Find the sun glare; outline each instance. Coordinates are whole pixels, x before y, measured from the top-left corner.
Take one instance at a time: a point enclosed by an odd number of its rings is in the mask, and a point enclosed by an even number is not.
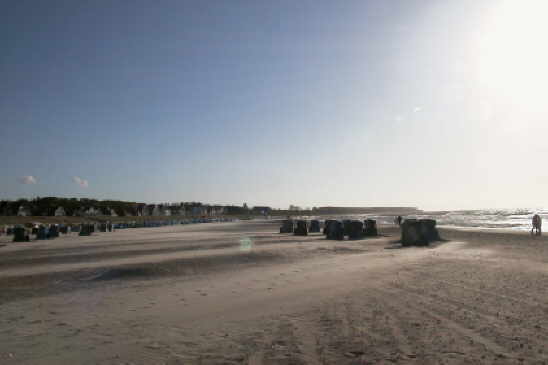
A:
[[[481,42],[479,51],[480,78],[488,89],[490,94],[525,109],[523,112],[537,112],[543,107],[548,79],[548,48],[546,44],[548,33],[548,24],[545,20],[548,13],[548,1],[542,0],[508,0],[502,2],[494,9],[486,23],[487,27],[485,33],[481,35]]]

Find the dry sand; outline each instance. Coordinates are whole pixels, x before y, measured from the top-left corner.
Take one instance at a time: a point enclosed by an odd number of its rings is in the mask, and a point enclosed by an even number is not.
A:
[[[252,221],[123,230],[86,237],[71,235],[54,240],[4,245],[0,250],[0,364],[262,364],[491,363],[504,364],[548,362],[548,239],[529,236],[525,233],[445,230],[441,232],[446,241],[429,248],[397,248],[398,230],[381,226],[385,237],[345,242],[328,241],[318,234],[302,237],[277,234],[278,224]]]

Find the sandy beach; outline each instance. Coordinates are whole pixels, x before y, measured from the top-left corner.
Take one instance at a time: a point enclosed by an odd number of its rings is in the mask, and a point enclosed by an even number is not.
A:
[[[548,362],[548,239],[519,232],[440,229],[444,241],[427,248],[399,248],[399,229],[380,226],[381,237],[352,241],[328,241],[320,234],[298,237],[278,233],[278,222],[250,221],[130,229],[84,237],[69,235],[53,240],[14,244],[1,237],[0,259],[0,364],[362,364],[395,363],[437,364],[486,363],[508,364]]]

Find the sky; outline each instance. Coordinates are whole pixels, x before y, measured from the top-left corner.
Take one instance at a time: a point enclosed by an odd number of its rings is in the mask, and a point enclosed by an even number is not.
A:
[[[47,1],[7,0],[0,3],[0,155],[0,199],[42,196],[84,197],[149,202],[203,201],[208,203],[262,205],[285,208],[292,204],[303,206],[415,206],[425,209],[548,207],[548,170],[542,165],[548,152],[547,129],[548,50],[545,46],[548,28],[544,20],[548,4],[542,0],[459,0],[325,1],[321,0],[239,1],[128,0],[108,1]]]

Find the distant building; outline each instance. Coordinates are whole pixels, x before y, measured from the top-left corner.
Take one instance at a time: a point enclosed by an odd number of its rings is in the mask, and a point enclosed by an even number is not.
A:
[[[176,206],[174,210],[172,207],[172,214],[181,216],[185,216],[186,215],[186,211],[184,206],[185,205],[181,204],[177,206]]]
[[[161,216],[163,215],[162,210],[162,208],[158,205],[154,205],[153,209],[152,210],[152,216]]]
[[[101,211],[100,210],[95,208],[96,207],[90,207],[84,211],[84,215],[87,216],[97,216],[101,215]]]
[[[139,204],[137,207],[137,216],[148,216],[148,209],[146,204]]]
[[[30,216],[31,214],[29,207],[19,206],[17,214],[19,216]]]
[[[207,207],[203,206],[194,206],[191,211],[193,216],[202,216],[207,215]]]
[[[214,206],[209,206],[208,209],[208,214],[211,216],[216,216],[225,214],[225,207],[216,205]]]
[[[253,206],[252,212],[255,214],[265,215],[269,215],[272,209],[271,207],[265,206],[255,206],[254,208]]]
[[[60,206],[55,210],[54,215],[55,216],[66,216],[66,212],[65,209],[61,206]]]

